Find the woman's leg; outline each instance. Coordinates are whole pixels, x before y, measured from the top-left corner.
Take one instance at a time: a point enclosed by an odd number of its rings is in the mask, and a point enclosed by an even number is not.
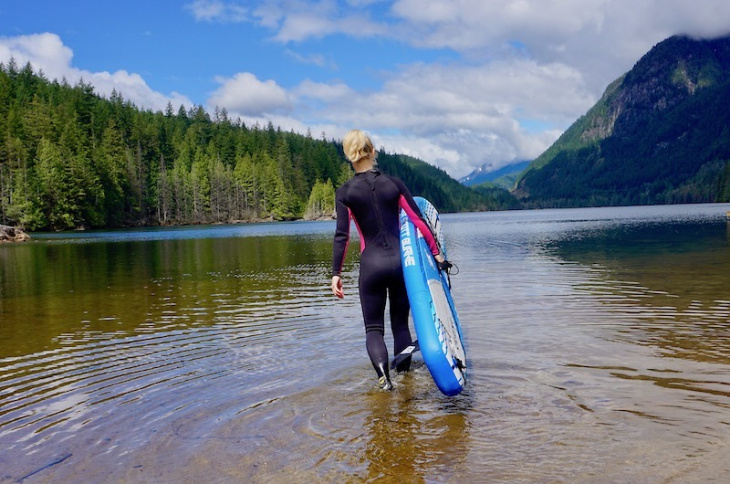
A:
[[[387,297],[387,285],[377,273],[361,265],[359,288],[360,297],[366,334],[366,347],[372,364],[379,377],[384,377],[389,381],[388,351],[384,339],[384,315]]]
[[[413,343],[408,324],[408,320],[410,307],[402,272],[399,271],[393,284],[390,289],[390,305],[391,325],[394,341],[394,351],[396,355]],[[400,372],[409,371],[412,357],[408,357],[397,366],[396,370]]]

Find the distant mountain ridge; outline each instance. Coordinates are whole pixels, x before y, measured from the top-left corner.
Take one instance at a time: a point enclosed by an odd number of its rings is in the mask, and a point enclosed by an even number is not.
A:
[[[459,179],[458,181],[466,186],[473,186],[482,184],[486,182],[492,182],[496,185],[511,189],[513,184],[517,177],[530,163],[530,161],[523,161],[514,163],[495,170],[490,171],[491,163],[486,163],[474,170],[466,176]],[[500,183],[500,180],[509,180],[511,177],[511,183],[507,182]]]
[[[658,44],[637,62],[633,69],[609,85],[601,99],[523,172],[513,193],[527,207],[558,207],[710,202],[730,201],[730,37],[707,40],[697,40],[682,36],[674,36]]]
[[[427,196],[430,201],[443,212],[502,210],[514,207],[516,202],[506,189],[478,190],[465,186],[449,176],[445,171],[416,158],[406,155],[398,154],[378,153],[378,164],[386,173],[399,177],[409,188],[412,193]]]

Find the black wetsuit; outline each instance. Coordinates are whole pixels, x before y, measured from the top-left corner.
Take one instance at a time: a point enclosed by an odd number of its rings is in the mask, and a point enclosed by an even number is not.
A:
[[[361,252],[359,280],[359,291],[366,333],[367,350],[374,367],[379,376],[388,376],[388,354],[384,339],[384,317],[386,298],[390,298],[391,325],[394,341],[394,350],[396,354],[412,343],[408,323],[409,305],[401,266],[399,213],[402,207],[409,217],[419,228],[426,238],[433,254],[438,254],[438,246],[410,193],[400,180],[373,169],[356,175],[337,190],[336,195],[337,222],[333,250],[333,275],[340,275],[349,240],[350,218],[354,220],[360,234]],[[410,364],[410,357],[397,367],[399,371],[407,370]]]

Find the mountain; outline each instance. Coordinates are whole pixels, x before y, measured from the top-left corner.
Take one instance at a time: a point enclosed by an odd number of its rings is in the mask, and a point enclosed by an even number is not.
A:
[[[473,186],[482,184],[486,182],[493,182],[493,184],[507,189],[511,189],[519,175],[530,163],[530,161],[521,161],[503,167],[499,169],[490,171],[492,164],[486,163],[476,169],[466,176],[459,179],[459,182],[467,186]]]
[[[518,204],[516,200],[506,189],[495,187],[488,189],[478,190],[465,186],[458,181],[452,178],[444,171],[421,160],[405,155],[379,153],[378,158],[378,163],[385,172],[399,177],[414,195],[423,194],[442,212],[502,210],[515,208]]]
[[[707,40],[698,40],[683,36],[674,36],[658,44],[639,60],[631,70],[609,85],[600,100],[522,173],[512,193],[527,207],[561,207],[711,202],[730,201],[730,37]]]

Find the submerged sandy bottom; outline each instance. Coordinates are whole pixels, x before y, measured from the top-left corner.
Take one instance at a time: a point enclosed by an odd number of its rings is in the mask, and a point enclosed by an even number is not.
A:
[[[266,238],[251,246],[236,239],[179,241],[125,246],[72,244],[50,248],[48,258],[84,261],[61,287],[45,279],[48,263],[26,264],[39,270],[26,294],[7,284],[3,286],[0,373],[0,483],[366,482],[653,483],[724,482],[730,473],[729,448],[730,368],[730,247],[726,225],[638,224],[600,211],[550,213],[472,214],[447,218],[450,254],[462,272],[451,280],[467,341],[468,386],[457,398],[440,395],[420,358],[410,373],[396,377],[396,391],[379,392],[365,350],[360,310],[355,288],[357,265],[348,265],[346,300],[334,301],[328,291],[329,236]],[[96,280],[102,266],[109,280]],[[23,254],[4,252],[5,261]],[[246,263],[256,253],[267,255]]]

